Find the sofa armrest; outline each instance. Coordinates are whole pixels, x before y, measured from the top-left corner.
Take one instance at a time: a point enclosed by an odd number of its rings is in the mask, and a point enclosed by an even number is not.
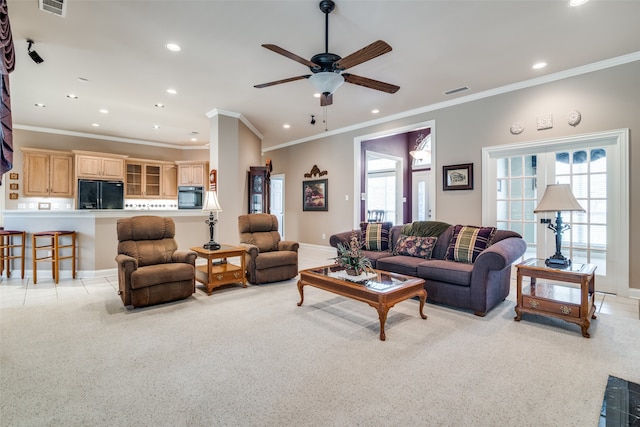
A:
[[[279,241],[278,244],[278,250],[281,251],[291,251],[298,252],[299,247],[299,243],[298,242],[290,241]]]
[[[198,254],[194,251],[188,250],[175,250],[172,256],[172,262],[176,262],[187,263],[195,266],[195,262]]]
[[[352,234],[355,231],[357,236],[359,240],[362,240],[361,230],[356,230],[351,231],[347,231],[331,235],[329,243],[332,247],[337,248],[338,243],[344,244],[348,244]]]
[[[515,262],[525,253],[527,246],[523,238],[516,237],[511,237],[499,241],[490,246],[479,254],[474,264],[474,272],[477,268],[480,270],[501,270],[509,266]]]
[[[134,258],[130,256],[122,254],[118,254],[115,259],[119,270],[121,269],[127,271],[135,271],[138,267],[138,261]]]

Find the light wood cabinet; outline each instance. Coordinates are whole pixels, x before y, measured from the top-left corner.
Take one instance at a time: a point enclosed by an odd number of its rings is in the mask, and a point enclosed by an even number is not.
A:
[[[125,160],[126,156],[98,153],[73,151],[75,155],[76,167],[76,176],[80,179],[118,180],[124,180],[125,176]]]
[[[202,186],[208,189],[208,174],[209,162],[188,162],[180,161],[175,163],[178,165],[178,186]]]
[[[73,197],[74,193],[73,166],[73,157],[72,153],[54,151],[37,149],[29,149],[23,148],[24,163],[23,166],[24,181],[23,194],[27,197],[32,196],[47,197]]]
[[[177,187],[176,180],[177,174],[176,167],[173,163],[138,159],[128,159],[126,162],[126,174],[125,197],[152,198],[177,198]],[[166,170],[167,176],[164,175]],[[173,194],[173,196],[166,195]]]
[[[177,165],[173,164],[167,164],[163,165],[162,176],[162,197],[166,199],[177,199],[178,195],[178,169]]]

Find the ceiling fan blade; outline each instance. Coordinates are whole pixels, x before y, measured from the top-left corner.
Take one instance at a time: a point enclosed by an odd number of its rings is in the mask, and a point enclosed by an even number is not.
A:
[[[332,105],[333,101],[333,95],[331,94],[326,93],[321,95],[321,101],[320,105],[323,106],[325,106]]]
[[[401,88],[395,85],[379,81],[372,79],[351,74],[344,73],[340,75],[344,76],[345,82],[346,82],[381,91],[388,93],[395,93]]]
[[[335,63],[335,68],[342,70],[353,67],[359,64],[389,52],[392,50],[391,46],[382,40],[379,40],[341,59]]]
[[[295,61],[311,68],[319,68],[318,65],[308,60],[286,50],[276,45],[270,44],[262,44],[262,46],[274,52],[284,56]]]
[[[256,88],[263,88],[275,85],[286,83],[293,81],[299,80],[306,79],[310,77],[310,75],[303,75],[301,76],[293,77],[285,79],[270,82],[256,85],[253,86]]]

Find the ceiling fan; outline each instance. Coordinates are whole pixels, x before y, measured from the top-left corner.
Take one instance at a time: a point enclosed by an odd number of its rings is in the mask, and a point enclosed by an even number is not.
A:
[[[378,40],[343,58],[328,51],[328,22],[329,14],[336,8],[333,0],[321,0],[318,7],[325,15],[325,52],[314,55],[309,61],[276,45],[270,44],[262,44],[262,46],[274,52],[307,66],[313,74],[308,74],[256,85],[253,87],[262,88],[303,79],[309,79],[321,95],[320,106],[327,106],[332,104],[334,91],[345,82],[389,93],[395,93],[401,88],[395,85],[348,73],[344,73],[345,70],[389,52],[392,50],[391,46],[382,40]]]

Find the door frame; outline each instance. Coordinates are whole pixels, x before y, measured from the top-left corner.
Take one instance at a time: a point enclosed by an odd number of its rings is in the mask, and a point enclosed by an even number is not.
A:
[[[360,220],[360,205],[365,195],[360,193],[361,183],[361,174],[363,165],[361,159],[361,142],[365,141],[413,131],[429,127],[431,131],[432,169],[434,168],[436,160],[436,150],[437,144],[435,119],[405,126],[364,135],[355,136],[353,142],[354,173],[353,182],[353,228],[359,228]],[[435,179],[431,179],[429,193],[435,195],[436,184]],[[433,220],[436,220],[436,204],[434,195],[433,203],[431,208],[433,213]]]
[[[611,183],[610,188],[616,188],[619,198],[615,212],[616,218],[609,224],[608,234],[615,237],[616,245],[606,249],[616,261],[615,267],[616,275],[620,280],[616,280],[616,295],[628,297],[630,293],[629,262],[629,196],[629,128],[622,128],[613,130],[518,143],[484,147],[482,149],[482,223],[488,226],[495,222],[496,217],[495,197],[491,195],[491,189],[495,188],[496,176],[496,169],[491,166],[492,159],[517,154],[528,154],[535,151],[540,152],[561,150],[571,146],[579,148],[586,142],[590,144],[601,142],[611,148],[610,155],[614,157],[619,169],[609,172],[606,179]]]

